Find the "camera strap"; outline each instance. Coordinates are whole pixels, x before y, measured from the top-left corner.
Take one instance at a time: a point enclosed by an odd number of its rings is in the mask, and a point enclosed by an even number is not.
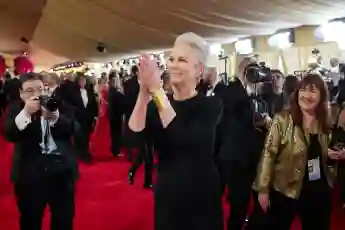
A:
[[[44,149],[47,153],[49,150],[49,141],[50,129],[49,122],[48,120],[44,120],[44,135],[43,139]]]

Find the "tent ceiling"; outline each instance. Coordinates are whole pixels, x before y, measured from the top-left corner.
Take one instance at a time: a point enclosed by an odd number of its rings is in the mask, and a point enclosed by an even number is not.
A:
[[[30,51],[33,62],[39,65],[48,66],[67,60],[66,58],[61,58],[51,53],[36,46],[27,44],[27,43],[20,41],[23,36],[29,41],[33,40],[33,35],[37,25],[42,15],[42,10],[46,4],[46,0],[36,0],[32,1],[24,0],[0,0],[0,54],[15,55],[13,56],[20,54],[25,51]]]
[[[45,4],[45,0],[36,0],[34,4],[30,3],[33,1],[11,0],[0,0],[0,52],[10,53],[14,53],[21,52],[26,49],[26,44],[20,41],[21,37],[25,37],[30,40],[31,40],[33,33],[35,30],[36,26],[40,19],[41,15],[41,11]]]
[[[33,45],[62,57],[75,60],[96,61],[112,60],[115,56],[141,50],[148,50],[169,47],[178,34],[188,31],[193,31],[215,42],[226,41],[246,36],[271,33],[279,29],[294,27],[304,24],[317,24],[333,18],[344,17],[344,0],[270,0],[265,1],[251,0],[244,1],[236,0],[230,1],[222,0],[152,0],[148,1],[138,0],[125,1],[115,0],[47,0],[46,4],[43,0],[29,1],[25,0],[0,0],[0,51],[11,51],[21,50],[23,45],[18,42],[20,37],[24,35],[33,38]],[[105,43],[108,53],[97,53],[96,46],[98,41]],[[43,55],[36,60],[47,60],[42,52],[37,52]],[[9,10],[3,10],[3,2]]]

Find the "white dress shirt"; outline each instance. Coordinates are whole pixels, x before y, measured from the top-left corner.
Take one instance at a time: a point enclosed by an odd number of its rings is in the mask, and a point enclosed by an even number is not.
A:
[[[42,154],[51,155],[59,155],[56,144],[52,136],[51,132],[49,132],[48,137],[47,149],[45,148],[44,143],[44,139],[46,132],[46,128],[47,120],[45,120],[42,116],[41,119],[42,140],[40,144],[42,150]],[[16,117],[15,119],[15,123],[17,127],[20,131],[23,131],[32,121],[31,117],[28,115],[26,113],[23,109]],[[49,129],[55,125],[59,118],[59,112],[58,110],[54,112],[56,117],[56,119],[52,121],[53,120],[48,121],[49,125]]]
[[[208,96],[214,96],[214,91],[216,86],[218,82],[214,83],[208,90],[207,89],[206,96],[210,97]]]
[[[83,88],[80,89],[80,90],[83,103],[83,104],[86,109],[88,103],[88,99],[87,90]]]
[[[337,67],[335,68],[331,68],[329,74],[328,72],[327,77],[331,78],[333,82],[334,85],[337,86],[338,86],[338,84],[341,78],[341,73],[339,73],[339,68]]]

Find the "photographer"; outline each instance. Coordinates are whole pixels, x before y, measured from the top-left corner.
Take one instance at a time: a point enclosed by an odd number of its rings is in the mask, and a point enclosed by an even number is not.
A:
[[[20,77],[20,95],[21,101],[10,104],[9,111],[5,123],[5,137],[15,144],[11,178],[14,183],[14,186],[18,209],[21,214],[19,224],[21,230],[40,230],[43,215],[46,205],[49,205],[51,212],[51,225],[53,230],[73,230],[75,180],[77,176],[77,161],[71,141],[72,129],[72,122],[57,109],[53,111],[47,108],[51,108],[51,103],[47,97],[43,98],[41,93],[43,88],[43,84],[37,73],[26,73]]]
[[[231,205],[230,217],[228,219],[227,228],[233,230],[241,230],[245,221],[249,202],[252,189],[251,188],[256,173],[256,169],[264,143],[265,135],[265,126],[270,124],[270,119],[268,115],[261,116],[261,120],[256,119],[259,117],[255,108],[253,98],[250,96],[255,90],[254,84],[249,81],[250,75],[252,75],[254,70],[249,68],[250,65],[256,65],[256,70],[261,69],[252,58],[244,58],[237,69],[237,75],[234,81],[229,83],[226,90],[223,93],[222,97],[224,109],[223,118],[220,125],[221,145],[219,156],[221,164],[221,174],[222,178],[225,182],[229,192],[228,197],[228,201]]]

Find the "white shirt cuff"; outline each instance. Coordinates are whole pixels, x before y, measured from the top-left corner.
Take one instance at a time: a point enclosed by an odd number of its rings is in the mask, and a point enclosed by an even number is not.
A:
[[[51,113],[54,115],[54,119],[49,121],[49,125],[52,126],[54,126],[57,122],[59,118],[59,110],[57,110]]]
[[[20,131],[23,131],[27,126],[28,125],[31,123],[31,118],[23,109],[15,118],[15,123],[17,127]]]

